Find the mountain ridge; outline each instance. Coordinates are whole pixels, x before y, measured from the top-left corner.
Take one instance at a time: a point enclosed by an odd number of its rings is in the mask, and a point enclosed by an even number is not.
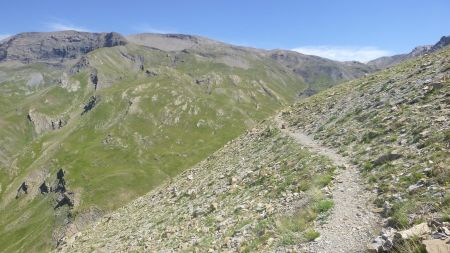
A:
[[[438,42],[433,45],[429,45],[419,46],[415,48],[410,52],[405,54],[401,54],[390,56],[386,56],[375,59],[368,62],[367,65],[371,66],[378,69],[382,69],[393,66],[406,60],[410,59],[426,54],[432,53],[449,45],[450,45],[450,36],[442,36]]]

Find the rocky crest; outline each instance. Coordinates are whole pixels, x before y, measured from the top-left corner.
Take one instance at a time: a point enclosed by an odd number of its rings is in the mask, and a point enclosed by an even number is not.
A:
[[[435,45],[431,45],[419,46],[415,48],[409,53],[390,56],[381,57],[368,62],[367,65],[381,70],[382,69],[393,66],[409,59],[415,58],[423,55],[432,53],[449,45],[450,45],[450,36],[443,36]]]
[[[431,52],[433,52],[443,48],[449,45],[450,45],[450,34],[449,36],[445,36],[441,37],[441,38],[435,45],[430,48]]]
[[[49,62],[61,62],[77,58],[98,48],[118,46],[127,44],[127,40],[122,35],[113,32],[109,33],[92,33],[73,31],[62,31],[60,32],[48,32],[44,33],[38,32],[22,33],[11,37],[4,41],[0,45],[0,61],[19,61],[25,63],[38,62],[42,61]]]

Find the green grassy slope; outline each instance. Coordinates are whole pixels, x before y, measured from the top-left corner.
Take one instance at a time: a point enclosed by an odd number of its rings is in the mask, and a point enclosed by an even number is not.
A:
[[[169,53],[145,47],[130,45],[96,50],[86,56],[87,68],[64,70],[39,64],[31,65],[1,65],[0,74],[22,73],[14,78],[4,79],[0,85],[0,126],[0,187],[0,252],[20,251],[24,252],[45,251],[67,232],[72,233],[103,213],[114,209],[145,193],[200,161],[259,121],[294,100],[296,94],[307,86],[294,75],[274,62],[244,51],[241,56],[249,64],[244,69],[215,61],[211,57],[188,51]],[[44,181],[52,183],[59,168],[65,169],[68,190],[74,192],[74,207],[71,211],[66,207],[54,210],[56,195],[40,195],[37,187]],[[31,110],[52,119],[61,118],[67,120],[67,126],[37,134],[35,125],[26,118]],[[98,102],[94,108],[82,115],[83,107],[92,96],[96,96]],[[23,181],[29,185],[28,194],[15,199],[16,191]],[[29,81],[31,73],[41,73],[43,81],[32,86]],[[92,83],[92,73],[97,73],[97,91]]]

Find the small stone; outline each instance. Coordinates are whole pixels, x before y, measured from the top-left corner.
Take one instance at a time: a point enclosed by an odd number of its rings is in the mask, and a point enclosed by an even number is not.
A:
[[[235,185],[237,183],[238,179],[235,177],[231,177],[229,181],[230,186],[231,185]]]
[[[218,208],[218,203],[214,202],[212,203],[211,203],[210,207],[210,211],[213,212],[217,210]]]
[[[412,185],[411,184],[408,188],[408,193],[413,194],[411,193],[415,193],[418,189],[422,187],[423,185],[419,183],[416,184]]]
[[[193,212],[192,216],[195,218],[200,216],[204,214],[204,211],[200,208],[196,208]]]
[[[417,225],[416,225],[411,228],[407,230],[401,231],[399,232],[403,239],[406,239],[417,236],[417,237],[421,237],[425,235],[427,235],[431,233],[431,230],[427,224],[428,223],[422,223]]]

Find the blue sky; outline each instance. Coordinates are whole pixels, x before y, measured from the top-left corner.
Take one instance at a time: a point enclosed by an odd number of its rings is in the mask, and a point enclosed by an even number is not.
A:
[[[383,55],[408,52],[415,46],[435,43],[442,35],[450,35],[450,0],[377,0],[372,1],[354,0],[267,1],[261,0],[257,1],[231,0],[223,1],[205,0],[128,1],[83,0],[73,1],[50,0],[30,1],[16,0],[1,4],[2,14],[0,18],[0,37],[27,31],[51,31],[69,29],[92,31],[115,31],[125,34],[146,32],[179,33],[201,35],[230,43],[268,49],[278,48],[289,49],[296,49],[302,52],[320,55],[340,60],[354,59],[363,61]]]

